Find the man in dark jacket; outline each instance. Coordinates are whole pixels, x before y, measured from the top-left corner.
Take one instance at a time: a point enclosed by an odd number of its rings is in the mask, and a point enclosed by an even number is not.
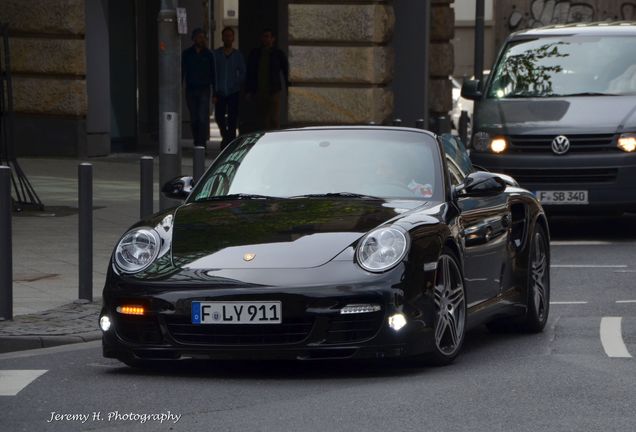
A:
[[[236,134],[239,106],[239,94],[246,75],[246,67],[244,58],[241,52],[233,48],[233,43],[235,38],[234,31],[231,27],[226,27],[222,32],[223,46],[214,51],[216,66],[216,84],[214,89],[215,117],[217,122],[223,139],[221,145],[221,150],[230,142],[236,138]]]
[[[279,49],[274,47],[275,37],[272,29],[264,29],[261,35],[261,46],[251,52],[248,59],[247,76],[246,82],[248,98],[254,99],[257,103],[259,119],[263,130],[280,129],[280,99],[283,86],[289,87],[289,68],[288,61],[284,53]]]
[[[215,66],[213,53],[207,48],[205,32],[198,27],[192,31],[193,45],[182,52],[182,79],[186,85],[186,101],[190,114],[192,134],[195,146],[205,146],[209,138],[210,120],[210,107],[211,87],[215,79]]]

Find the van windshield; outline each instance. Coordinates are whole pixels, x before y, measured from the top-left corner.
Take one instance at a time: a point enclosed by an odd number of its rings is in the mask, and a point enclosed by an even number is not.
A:
[[[636,59],[635,38],[623,36],[559,36],[516,41],[509,43],[494,72],[487,93],[488,98],[513,98],[552,97],[636,94]]]

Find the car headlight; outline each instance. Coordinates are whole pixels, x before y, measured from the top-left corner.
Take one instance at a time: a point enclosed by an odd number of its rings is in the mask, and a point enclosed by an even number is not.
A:
[[[619,138],[617,144],[618,148],[626,152],[636,152],[636,134],[622,134]]]
[[[508,142],[506,138],[502,136],[498,136],[492,137],[486,132],[477,132],[473,137],[472,143],[472,147],[475,151],[480,152],[489,152],[498,154],[504,152],[508,147]]]
[[[406,235],[399,229],[392,227],[383,227],[373,231],[364,237],[357,249],[357,260],[360,266],[364,269],[371,272],[382,272],[390,269],[400,262],[406,254],[408,243]]]
[[[115,251],[115,263],[120,270],[125,273],[136,273],[141,271],[148,267],[158,256],[161,245],[161,240],[157,232],[151,228],[136,228],[126,233],[119,242]]]

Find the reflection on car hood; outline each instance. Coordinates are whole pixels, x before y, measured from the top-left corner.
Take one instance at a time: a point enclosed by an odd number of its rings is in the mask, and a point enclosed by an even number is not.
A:
[[[176,211],[173,226],[172,255],[175,266],[197,269],[236,268],[305,268],[319,266],[329,261],[370,230],[400,215],[404,215],[427,203],[420,201],[398,201],[337,199],[289,199],[212,201],[186,204]],[[244,259],[246,254],[254,254],[253,259],[248,261]]]
[[[484,99],[480,104],[476,125],[482,130],[510,135],[522,134],[530,132],[537,135],[550,134],[610,134],[624,132],[631,132],[636,130],[636,96],[580,96],[566,98]]]

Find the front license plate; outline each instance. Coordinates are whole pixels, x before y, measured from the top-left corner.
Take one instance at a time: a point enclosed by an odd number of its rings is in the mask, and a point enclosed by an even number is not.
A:
[[[589,204],[588,199],[588,191],[581,190],[579,191],[536,191],[535,195],[542,204],[561,205],[585,205]]]
[[[192,324],[281,324],[281,302],[273,302],[192,302]]]

